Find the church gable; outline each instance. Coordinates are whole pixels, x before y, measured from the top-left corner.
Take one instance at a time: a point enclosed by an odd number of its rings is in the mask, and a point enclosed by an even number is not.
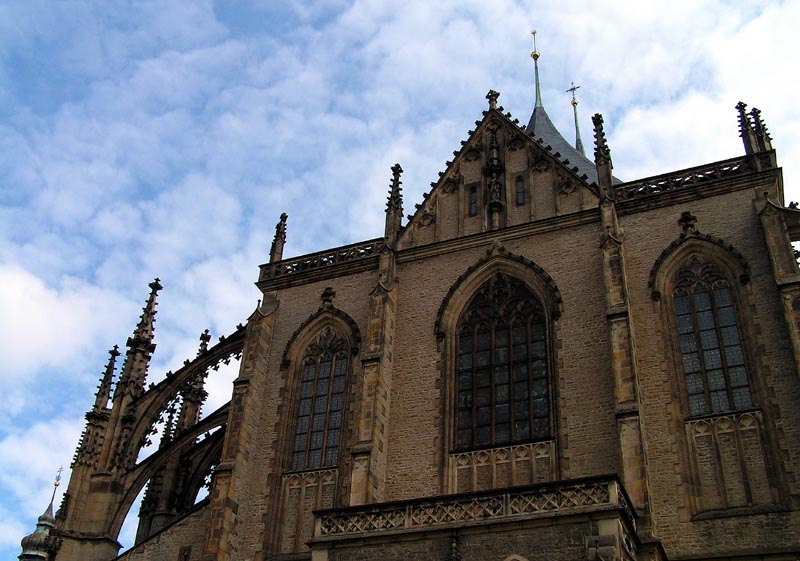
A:
[[[534,139],[496,103],[498,93],[491,91],[487,96],[490,106],[469,136],[436,181],[431,184],[432,190],[424,194],[422,203],[416,205],[416,210],[403,230],[398,241],[398,248],[409,248],[570,213],[598,206],[597,186],[565,158],[542,139]]]

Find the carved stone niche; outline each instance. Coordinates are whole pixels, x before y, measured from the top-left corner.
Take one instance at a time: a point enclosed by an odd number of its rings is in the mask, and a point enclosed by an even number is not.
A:
[[[480,157],[480,152],[474,148],[471,148],[465,153],[464,158],[467,162],[471,162],[479,159]]]
[[[574,182],[570,178],[566,178],[559,182],[558,191],[561,196],[567,196],[575,192],[576,186]]]
[[[445,179],[445,180],[442,186],[442,193],[447,194],[451,194],[455,192],[459,189],[459,183],[457,178],[453,177],[449,177]]]
[[[518,137],[512,140],[509,144],[508,149],[511,152],[517,151],[523,148],[524,148],[524,142]]]

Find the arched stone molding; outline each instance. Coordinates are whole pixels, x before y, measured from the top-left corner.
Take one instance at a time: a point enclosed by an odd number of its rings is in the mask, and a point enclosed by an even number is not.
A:
[[[478,288],[496,273],[504,273],[523,281],[541,301],[547,312],[549,321],[559,320],[563,306],[563,300],[556,284],[547,272],[533,261],[506,251],[499,243],[495,242],[494,246],[488,251],[486,256],[470,267],[461,275],[451,287],[439,308],[435,325],[436,336],[440,340],[452,332],[462,312]]]
[[[300,357],[312,340],[323,329],[328,326],[332,327],[335,331],[346,338],[351,349],[351,355],[356,356],[359,352],[361,341],[361,335],[357,323],[348,314],[332,305],[328,304],[320,308],[310,316],[294,331],[287,344],[283,354],[282,363],[282,369],[286,369]]]
[[[694,251],[714,260],[717,265],[723,268],[731,280],[738,279],[741,284],[747,284],[750,279],[750,267],[742,254],[731,245],[720,239],[707,234],[694,233],[687,235],[682,235],[665,249],[658,258],[651,269],[648,282],[653,300],[658,301],[661,297],[670,278],[689,256]]]
[[[521,556],[517,554],[512,554],[505,558],[503,561],[528,561],[526,558]]]

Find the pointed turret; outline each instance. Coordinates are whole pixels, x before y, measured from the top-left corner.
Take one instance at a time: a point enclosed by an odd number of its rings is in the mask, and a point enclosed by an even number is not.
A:
[[[51,556],[57,550],[58,542],[51,533],[55,526],[55,517],[53,512],[53,508],[56,490],[60,484],[62,468],[59,468],[58,473],[54,482],[54,487],[49,504],[43,513],[38,518],[35,531],[21,539],[21,545],[22,551],[18,558],[21,561],[47,561]]]
[[[594,127],[595,147],[594,154],[598,184],[600,188],[601,200],[614,200],[612,184],[613,179],[612,174],[613,165],[611,159],[610,151],[606,139],[603,126],[603,116],[598,113],[592,117]]]
[[[402,182],[399,180],[403,170],[400,164],[396,163],[391,169],[392,173],[392,180],[390,184],[390,189],[387,201],[385,227],[385,240],[388,245],[393,246],[401,227],[403,213]]]
[[[536,47],[536,31],[532,31],[535,46],[530,58],[534,59],[536,99],[534,109],[528,124],[525,129],[528,134],[536,139],[541,139],[542,143],[551,147],[553,153],[559,153],[561,160],[568,159],[571,165],[578,168],[578,175],[586,175],[589,183],[597,182],[597,176],[595,166],[583,153],[582,144],[580,149],[572,146],[556,129],[546,112],[542,102],[538,63],[540,54]],[[574,114],[577,115],[577,109]]]
[[[280,215],[279,221],[276,225],[274,238],[270,250],[270,264],[281,260],[284,247],[286,240],[286,224],[288,216],[285,212]]]
[[[758,144],[753,126],[749,116],[746,112],[747,105],[741,101],[737,103],[736,108],[738,112],[739,128],[740,136],[744,144],[745,154],[751,155],[757,151]]]
[[[752,121],[758,149],[761,152],[772,150],[771,139],[766,126],[761,117],[761,111],[755,107],[751,109],[750,114]]]
[[[204,388],[205,377],[204,373],[200,373],[193,378],[186,381],[181,389],[180,393],[182,398],[181,408],[176,427],[176,435],[196,424],[199,420],[202,406],[208,395]],[[209,342],[211,338],[208,328],[200,336],[200,343],[197,356],[200,356],[207,351]]]
[[[140,320],[132,336],[128,339],[126,344],[128,348],[124,365],[116,387],[114,399],[127,393],[135,398],[142,394],[150,359],[156,347],[153,343],[157,292],[163,288],[158,278],[148,285],[151,290],[148,300],[141,315]]]
[[[94,412],[99,413],[107,409],[108,401],[111,397],[111,392],[115,367],[116,363],[116,359],[120,354],[117,344],[109,352],[110,356],[104,373],[101,379],[96,395],[96,399],[93,410]]]

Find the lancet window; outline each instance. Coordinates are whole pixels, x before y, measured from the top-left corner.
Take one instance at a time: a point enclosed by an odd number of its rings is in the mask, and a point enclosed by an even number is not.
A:
[[[693,256],[686,265],[676,273],[673,295],[673,302],[680,354],[685,378],[689,414],[693,416],[752,408],[753,404],[745,355],[737,319],[737,314],[733,291],[727,278],[711,263],[705,263]]]
[[[469,189],[469,216],[476,216],[478,213],[478,198],[477,185],[472,185]]]
[[[458,322],[456,448],[462,450],[549,439],[551,434],[549,356],[548,328],[543,306],[527,286],[513,277],[498,272],[477,291]]]
[[[524,204],[525,200],[525,189],[523,177],[519,176],[515,180],[515,199],[516,205],[520,205]]]
[[[343,413],[346,376],[348,369],[348,345],[334,330],[329,327],[324,329],[317,339],[307,348],[302,360],[301,378],[291,465],[292,470],[312,469],[336,465],[338,461]]]

